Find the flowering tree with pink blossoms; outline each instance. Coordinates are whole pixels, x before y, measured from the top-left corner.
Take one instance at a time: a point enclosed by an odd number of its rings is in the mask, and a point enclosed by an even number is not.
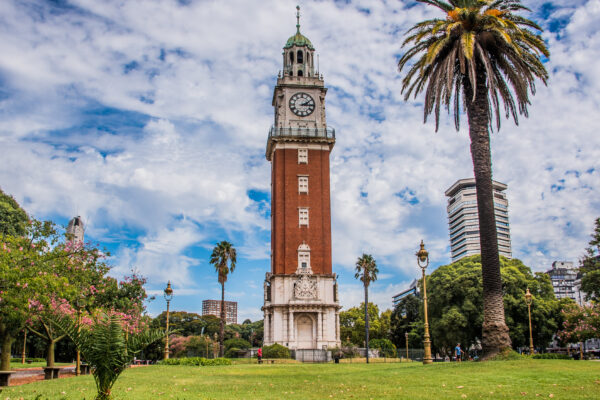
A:
[[[32,220],[26,224],[25,232],[21,235],[8,234],[0,236],[0,341],[2,348],[2,356],[0,360],[0,370],[10,370],[10,349],[16,335],[23,329],[33,313],[29,306],[30,299],[34,299],[42,293],[51,293],[62,285],[63,279],[51,273],[49,265],[56,262],[66,254],[56,251],[56,245],[60,242],[61,236],[52,223]]]
[[[590,306],[579,306],[575,304],[571,304],[561,311],[564,317],[563,328],[558,334],[562,342],[569,343],[582,342],[589,339],[600,338],[600,303],[595,303]]]

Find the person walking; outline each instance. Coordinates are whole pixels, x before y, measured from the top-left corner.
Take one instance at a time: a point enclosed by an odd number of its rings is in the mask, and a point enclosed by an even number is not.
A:
[[[260,346],[257,352],[258,363],[261,364],[262,364],[262,349]]]
[[[460,346],[460,343],[458,343],[455,348],[455,352],[456,360],[457,362],[461,362],[462,350]]]

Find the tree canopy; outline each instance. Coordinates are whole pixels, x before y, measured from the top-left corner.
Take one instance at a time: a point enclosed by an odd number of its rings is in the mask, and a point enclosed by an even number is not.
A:
[[[581,290],[586,294],[586,300],[596,302],[600,301],[600,218],[595,219],[595,227],[588,247],[586,248],[584,257],[580,260],[581,286]]]
[[[466,348],[480,341],[483,321],[483,307],[481,273],[481,259],[478,254],[460,260],[452,264],[439,267],[427,279],[430,322],[433,344],[439,351],[448,353],[459,341]],[[532,274],[531,270],[518,259],[509,259],[501,257],[501,265],[506,321],[509,327],[513,347],[527,346],[529,335],[527,307],[524,296],[528,287],[533,295],[533,303],[531,307],[534,345],[538,347],[546,347],[562,322],[560,314],[562,303],[555,298],[549,277],[542,273]]]

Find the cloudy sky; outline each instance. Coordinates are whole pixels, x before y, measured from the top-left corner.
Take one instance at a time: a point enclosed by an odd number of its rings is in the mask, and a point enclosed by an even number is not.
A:
[[[270,266],[270,165],[264,157],[267,134],[273,118],[271,99],[285,41],[295,32],[295,1],[279,0],[102,0],[2,0],[0,7],[0,188],[13,195],[33,216],[66,225],[69,218],[80,214],[87,223],[86,238],[111,250],[115,277],[135,270],[148,278],[148,292],[158,295],[171,279],[175,292],[173,309],[201,312],[201,299],[219,298],[220,290],[208,255],[217,241],[230,240],[238,250],[238,263],[226,286],[227,298],[239,301],[239,318],[261,319],[262,281]],[[419,274],[414,254],[422,237],[430,250],[433,268],[450,262],[444,191],[458,179],[473,176],[467,131],[456,132],[446,116],[437,134],[432,123],[423,124],[421,98],[404,103],[400,93],[401,77],[397,71],[403,33],[418,20],[440,15],[436,10],[407,0],[301,1],[301,30],[315,45],[326,84],[328,125],[336,129],[337,142],[331,156],[331,188],[334,270],[339,274],[341,302],[345,308],[359,304],[363,292],[352,272],[356,259],[364,252],[373,254],[380,267],[379,280],[371,286],[372,298],[383,308],[391,307],[391,297]],[[552,58],[545,64],[550,74],[549,86],[538,85],[528,119],[521,118],[519,126],[508,120],[492,138],[494,179],[507,183],[513,254],[537,271],[547,270],[553,260],[576,260],[583,254],[595,218],[600,216],[600,112],[600,0],[541,1],[526,0],[530,17],[542,25]],[[147,306],[153,315],[165,308],[161,296]]]

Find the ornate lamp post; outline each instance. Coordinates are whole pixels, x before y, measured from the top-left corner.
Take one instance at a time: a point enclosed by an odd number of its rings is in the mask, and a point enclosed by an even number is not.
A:
[[[78,332],[80,331],[81,327],[80,328],[81,322],[81,310],[85,307],[86,303],[84,297],[80,297],[76,299],[77,319],[77,328]],[[79,348],[77,348],[76,353],[76,368],[75,370],[76,376],[79,376],[81,371],[81,359],[80,352]]]
[[[167,306],[166,313],[166,338],[165,343],[164,358],[165,360],[169,358],[169,333],[168,335],[169,329],[169,309],[170,301],[172,300],[173,296],[173,291],[170,284],[170,281],[168,281],[168,285],[164,291],[164,297],[166,301]]]
[[[408,338],[409,336],[408,332],[405,332],[406,351],[406,358],[408,362],[409,356]]]
[[[530,355],[534,355],[534,349],[532,335],[531,310],[530,312],[530,310],[533,299],[531,298],[533,297],[529,290],[529,288],[528,287],[525,296],[525,300],[528,307],[529,327],[529,334],[530,343],[529,345]]]
[[[426,276],[425,271],[429,263],[428,253],[425,249],[424,241],[422,240],[420,244],[420,250],[416,253],[418,266],[422,269],[423,283],[423,290],[424,312],[424,341],[423,339],[424,347],[424,351],[423,364],[431,364],[432,362],[430,340],[428,321],[427,303],[426,282]]]

